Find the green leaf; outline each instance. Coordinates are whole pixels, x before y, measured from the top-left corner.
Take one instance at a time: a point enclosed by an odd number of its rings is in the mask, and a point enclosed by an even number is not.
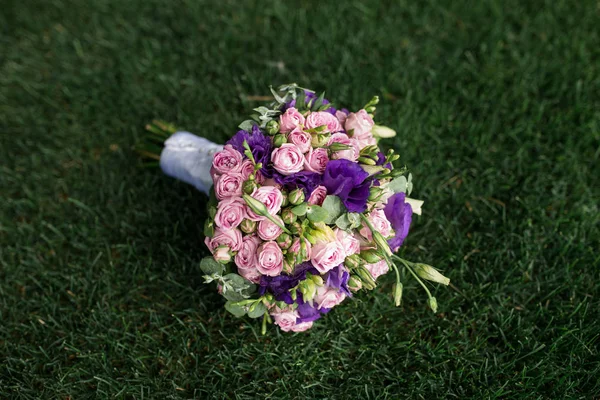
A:
[[[305,94],[304,90],[300,89],[298,94],[296,97],[296,99],[295,108],[300,111],[305,109],[306,108],[305,103]]]
[[[220,263],[213,259],[215,258],[209,256],[202,259],[200,265],[201,270],[206,274],[209,275],[217,274],[221,274],[225,271],[225,267]]]
[[[410,172],[408,176],[407,189],[407,195],[410,195],[412,191],[413,186],[412,179],[412,175]]]
[[[313,104],[312,103],[311,110],[317,110],[322,106],[325,93],[326,92],[322,92],[321,94]]]
[[[236,291],[232,290],[225,290],[224,288],[222,296],[229,301],[237,302],[246,299],[242,294]]]
[[[347,215],[350,223],[350,228],[355,229],[361,226],[361,217],[360,219],[361,214],[357,213],[348,213]]]
[[[292,213],[297,216],[302,216],[306,214],[308,210],[308,204],[306,203],[302,203],[296,206],[291,209]]]
[[[225,304],[225,309],[235,316],[237,317],[241,317],[245,315],[246,313],[245,307],[242,306],[232,301],[227,301]]]
[[[239,128],[248,132],[251,132],[254,125],[256,125],[256,122],[252,120],[245,120],[238,126]]]
[[[388,188],[394,192],[395,193],[406,192],[407,190],[407,182],[408,184],[406,177],[402,176],[399,176],[391,181],[388,185]]]
[[[229,283],[234,290],[240,293],[244,290],[248,289],[254,286],[254,284],[240,275],[233,273],[229,273],[223,277],[223,280]]]
[[[347,211],[344,205],[339,197],[332,195],[328,195],[325,199],[321,207],[328,212],[328,217],[323,221],[327,224],[333,224],[339,217],[341,215]]]
[[[325,221],[328,217],[328,211],[323,208],[319,206],[315,205],[312,205],[308,208],[307,217],[311,222],[321,222]]]
[[[262,301],[258,301],[251,306],[250,307],[248,311],[248,316],[251,318],[258,318],[262,316],[267,310],[267,308]]]
[[[335,222],[336,226],[343,230],[347,230],[350,229],[350,225],[351,225],[349,220],[347,214],[343,214],[337,218]]]

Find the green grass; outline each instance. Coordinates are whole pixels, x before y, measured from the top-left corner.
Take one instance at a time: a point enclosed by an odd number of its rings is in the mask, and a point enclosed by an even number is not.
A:
[[[600,57],[597,1],[420,2],[406,1],[156,1],[4,0],[0,25],[0,398],[254,398],[475,398],[598,398],[600,394],[600,210]],[[257,103],[247,97],[268,94],[268,85],[294,82],[323,91],[336,103],[358,108],[375,94],[382,95],[377,120],[398,130],[398,137],[387,144],[397,149],[415,177],[414,197],[425,199],[424,215],[416,219],[402,255],[440,267],[458,289],[431,286],[440,306],[437,315],[428,310],[424,293],[413,281],[405,291],[403,307],[394,308],[390,295],[393,275],[372,293],[365,293],[337,308],[306,334],[283,334],[272,328],[263,338],[258,321],[236,319],[224,312],[222,299],[203,283],[197,263],[207,253],[201,241],[205,199],[202,194],[151,169],[143,169],[132,148],[144,134],[144,125],[153,118],[164,119],[216,141],[224,141]]]

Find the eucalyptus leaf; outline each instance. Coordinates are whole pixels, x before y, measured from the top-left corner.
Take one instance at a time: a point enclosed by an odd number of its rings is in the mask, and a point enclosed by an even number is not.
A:
[[[246,297],[240,293],[234,290],[229,289],[223,289],[222,296],[229,301],[231,301],[235,302],[244,300]]]
[[[245,307],[237,304],[233,301],[227,301],[225,304],[225,309],[235,316],[237,317],[241,317],[245,315],[246,313]]]
[[[313,205],[309,207],[307,214],[307,218],[312,222],[321,222],[325,221],[328,217],[328,211],[323,208],[319,206]]]
[[[323,221],[327,224],[333,224],[339,217],[341,215],[347,211],[344,205],[339,197],[332,195],[328,195],[325,199],[321,207],[327,211],[329,216]]]
[[[351,225],[349,220],[347,214],[343,214],[337,218],[335,222],[336,226],[343,230],[349,230]]]
[[[234,273],[229,273],[223,277],[223,280],[229,284],[234,290],[240,293],[244,290],[248,289],[254,285],[253,283],[239,275]]]
[[[408,182],[405,176],[399,176],[391,181],[388,185],[388,188],[394,192],[395,193],[406,192],[407,190],[407,186]]]
[[[297,216],[302,216],[306,214],[308,209],[308,204],[306,203],[302,203],[296,206],[291,209],[292,213]]]
[[[225,270],[225,268],[222,264],[218,262],[212,257],[206,257],[201,260],[200,267],[203,272],[208,275],[218,274],[222,274]]]
[[[248,309],[248,316],[251,318],[258,318],[262,316],[263,316],[267,309],[267,308],[262,301],[259,301],[255,303]]]
[[[245,120],[238,126],[239,128],[248,132],[251,132],[254,125],[256,125],[256,122],[252,120]]]
[[[361,214],[357,213],[348,213],[347,216],[350,223],[350,228],[355,229],[361,226]]]

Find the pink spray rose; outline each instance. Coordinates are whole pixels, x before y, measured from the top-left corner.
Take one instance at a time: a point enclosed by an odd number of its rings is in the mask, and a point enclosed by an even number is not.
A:
[[[295,144],[302,153],[308,152],[311,147],[312,136],[308,133],[303,131],[299,128],[297,128],[290,132],[287,138],[289,142]]]
[[[340,124],[338,119],[333,115],[327,112],[312,112],[307,116],[305,125],[307,129],[311,129],[316,128],[320,126],[326,126],[326,130],[322,133],[328,132],[333,133],[338,132],[342,130],[342,126]]]
[[[348,115],[344,112],[340,110],[337,110],[335,114],[335,116],[338,120],[343,127],[344,125]]]
[[[335,143],[341,143],[352,147],[348,149],[335,152],[332,155],[332,159],[347,159],[351,161],[355,161],[359,158],[360,150],[359,144],[357,140],[349,137],[343,133],[334,133],[330,138],[328,145]]]
[[[304,169],[311,172],[315,172],[321,174],[326,170],[326,166],[329,161],[327,150],[324,148],[311,149],[305,156]]]
[[[316,302],[318,308],[332,308],[337,305],[341,303],[345,298],[345,294],[338,289],[325,286],[319,286],[317,289],[316,295],[313,300]]]
[[[371,131],[374,125],[374,122],[370,115],[363,109],[356,113],[350,113],[345,122],[345,128],[348,133],[352,132],[352,138],[357,139],[361,149],[368,145],[376,144],[376,140],[374,139]]]
[[[383,259],[376,263],[370,264],[366,264],[365,267],[370,273],[372,275],[373,279],[377,279],[380,276],[386,274],[389,270],[389,266],[386,261],[387,260]]]
[[[280,132],[284,133],[288,133],[292,131],[296,128],[304,124],[305,120],[304,116],[295,108],[291,107],[286,110],[285,113],[280,116]]]
[[[238,173],[232,172],[220,176],[217,180],[214,188],[217,199],[222,200],[228,197],[241,197],[242,193],[242,188],[244,180],[242,174]]]
[[[271,276],[276,276],[280,274],[283,268],[283,254],[278,244],[274,241],[264,242],[258,249],[258,258],[257,269],[261,274]]]
[[[391,225],[382,209],[375,209],[366,217],[376,230],[385,238],[390,237],[392,228]],[[372,240],[372,233],[368,226],[364,226],[360,229],[359,233],[370,241]]]
[[[242,235],[241,231],[237,229],[223,230],[217,227],[212,238],[208,237],[205,238],[205,243],[212,253],[216,248],[220,246],[224,246],[229,247],[232,251],[236,251],[240,250],[242,243]]]
[[[341,229],[337,228],[334,231],[337,239],[342,245],[345,251],[346,257],[360,252],[360,242],[352,235]]]
[[[272,151],[271,158],[275,170],[284,175],[289,175],[301,171],[304,165],[304,158],[303,154],[295,144],[290,143],[286,143]]]
[[[222,151],[217,152],[214,156],[212,165],[216,172],[223,174],[233,172],[239,172],[242,162],[243,158],[241,153],[234,149],[232,145],[226,145]]]
[[[237,228],[244,218],[246,218],[246,204],[242,198],[238,197],[230,197],[223,200],[218,203],[217,210],[214,221],[217,226],[225,230]]]
[[[266,241],[275,240],[283,232],[281,228],[277,225],[269,220],[265,218],[259,222],[257,231],[260,238]],[[276,216],[275,217],[283,226],[283,222],[280,217]]]
[[[324,186],[320,185],[315,188],[311,193],[307,201],[309,204],[313,205],[317,205],[321,206],[325,199],[327,195],[327,190]]]
[[[235,257],[235,263],[239,269],[251,269],[256,268],[257,260],[257,250],[259,246],[262,242],[256,235],[248,235],[243,238],[240,250],[238,252]]]
[[[250,174],[254,173],[254,167],[253,163],[248,159],[245,159],[242,163],[241,165],[240,172],[242,174],[244,181],[247,180],[250,175]],[[264,182],[264,178],[261,173],[260,171],[256,171],[255,175],[255,179],[257,183],[261,184]]]
[[[276,187],[272,186],[261,186],[260,188],[256,189],[251,196],[256,199],[263,203],[266,207],[270,215],[275,216],[280,212],[283,201],[283,195],[281,191]],[[255,221],[259,221],[265,218],[256,214],[249,208],[247,208],[247,213],[248,219]]]
[[[303,332],[309,329],[313,326],[313,321],[309,321],[307,322],[297,323],[296,325],[292,326],[291,330],[294,332]]]
[[[229,247],[222,246],[218,246],[213,253],[213,257],[216,261],[226,263],[230,262],[232,257]]]
[[[346,256],[344,248],[338,240],[330,242],[319,242],[312,247],[311,256],[311,264],[321,273],[325,273],[343,262]]]

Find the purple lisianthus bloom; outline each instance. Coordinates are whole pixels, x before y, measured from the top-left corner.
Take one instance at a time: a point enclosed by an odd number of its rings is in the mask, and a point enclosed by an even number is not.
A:
[[[296,310],[298,312],[299,316],[295,322],[298,323],[314,321],[320,318],[323,313],[322,310],[317,310],[313,305],[308,302],[304,302],[304,301],[300,292],[298,292],[297,300],[298,306]],[[329,311],[329,309],[326,310]]]
[[[285,187],[289,191],[299,188],[303,190],[306,197],[307,197],[313,192],[315,188],[321,184],[322,178],[320,174],[307,171],[302,171],[286,176],[282,175],[277,172],[273,172],[273,179],[279,184]]]
[[[314,92],[306,91],[305,89],[305,103],[307,103],[311,100],[317,98],[317,96]],[[282,113],[286,111],[288,108],[295,107],[296,103],[296,100],[294,99],[285,104],[282,110],[281,109]],[[336,111],[335,107],[331,107],[327,109],[324,111],[334,115],[335,115]],[[330,104],[330,101],[324,98],[322,104],[325,105]]]
[[[378,159],[375,165],[382,166],[383,164],[385,168],[392,169],[392,164],[390,163],[384,164],[386,159],[384,153],[380,152],[378,152]]]
[[[270,160],[272,149],[273,148],[271,138],[264,134],[258,126],[254,125],[251,133],[244,130],[239,131],[225,144],[230,144],[243,155],[245,150],[243,144],[246,140],[257,163],[262,163],[263,167],[260,171],[262,175],[268,178],[272,177],[274,170],[270,165]]]
[[[258,291],[260,295],[264,295],[267,291],[273,294],[276,300],[283,301],[287,304],[293,304],[293,300],[289,292],[290,289],[298,285],[298,283],[306,278],[306,274],[310,273],[314,275],[319,275],[319,272],[313,267],[311,262],[305,262],[296,266],[292,275],[267,276],[263,275],[260,281],[260,286]]]
[[[387,241],[390,247],[394,252],[398,250],[401,245],[408,234],[412,218],[412,210],[411,205],[405,202],[405,193],[397,193],[389,198],[385,207],[384,212],[387,218],[395,232],[395,236]]]
[[[327,194],[338,196],[342,201],[348,211],[361,213],[365,211],[371,182],[368,178],[369,174],[360,167],[357,163],[344,159],[330,161],[327,165],[323,177],[323,184],[327,189]]]
[[[327,286],[338,289],[342,292],[347,296],[352,296],[352,295],[347,285],[350,277],[348,270],[343,266],[345,265],[341,264],[340,265],[330,270],[327,274],[326,282],[325,282]]]

